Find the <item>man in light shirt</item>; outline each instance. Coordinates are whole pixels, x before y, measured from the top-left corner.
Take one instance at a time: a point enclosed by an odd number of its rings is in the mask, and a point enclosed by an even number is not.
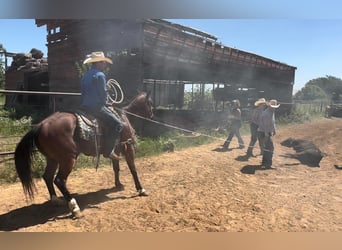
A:
[[[274,168],[276,167],[272,166],[272,161],[274,149],[274,145],[272,139],[272,135],[273,137],[276,133],[275,122],[275,116],[274,112],[276,108],[277,108],[281,105],[277,103],[277,100],[270,100],[267,105],[267,107],[262,113],[260,117],[259,125],[258,129],[258,133],[260,137],[263,141],[264,148],[263,151],[262,161],[261,165],[265,167],[267,169],[276,169]]]

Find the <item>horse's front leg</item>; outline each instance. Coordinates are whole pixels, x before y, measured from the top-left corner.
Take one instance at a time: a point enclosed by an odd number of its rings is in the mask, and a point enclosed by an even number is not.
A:
[[[134,145],[132,144],[128,144],[126,148],[125,153],[124,153],[126,161],[132,175],[135,185],[137,192],[138,190],[139,196],[147,196],[146,190],[143,188],[142,187],[140,183],[136,169],[134,158],[135,158],[135,152]]]
[[[120,191],[124,190],[124,186],[120,181],[120,171],[119,160],[112,160],[112,165],[114,174],[115,188],[116,190]]]

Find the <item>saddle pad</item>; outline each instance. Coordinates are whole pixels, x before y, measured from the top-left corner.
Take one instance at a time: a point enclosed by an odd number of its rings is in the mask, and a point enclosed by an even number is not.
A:
[[[76,113],[75,114],[77,122],[76,130],[78,135],[80,139],[88,141],[92,141],[95,142],[95,136],[98,129],[98,127],[97,120],[95,119],[91,120],[82,114]]]

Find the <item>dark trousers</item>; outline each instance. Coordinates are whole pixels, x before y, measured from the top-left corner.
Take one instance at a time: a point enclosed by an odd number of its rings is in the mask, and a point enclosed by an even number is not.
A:
[[[115,115],[106,107],[102,107],[98,112],[92,114],[95,116],[103,122],[108,126],[108,133],[103,137],[104,139],[104,144],[105,146],[103,152],[103,154],[106,158],[113,150],[116,142],[119,138],[120,133],[123,129],[123,125],[120,119]]]
[[[259,131],[258,133],[260,138],[261,138],[264,145],[264,147],[262,159],[262,165],[266,167],[268,167],[272,166],[272,161],[274,149],[274,145],[273,143],[272,136],[265,136],[265,133]]]
[[[240,134],[240,126],[231,126],[229,135],[228,136],[226,140],[223,145],[224,148],[228,148],[231,141],[234,136],[236,136],[238,140],[239,145],[240,147],[244,147],[244,143],[242,138]]]
[[[263,150],[264,146],[258,132],[258,125],[252,122],[251,121],[250,126],[251,137],[250,142],[247,151],[247,155],[252,156],[252,152],[255,144],[257,140],[259,142],[259,146],[261,151],[261,154],[263,154]]]

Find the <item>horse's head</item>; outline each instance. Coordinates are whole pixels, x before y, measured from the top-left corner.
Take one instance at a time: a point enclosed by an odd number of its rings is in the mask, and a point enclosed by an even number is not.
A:
[[[136,96],[132,102],[126,107],[126,110],[134,114],[147,118],[152,118],[153,116],[153,102],[150,96],[150,92],[146,93],[147,92],[142,92],[137,96]]]

